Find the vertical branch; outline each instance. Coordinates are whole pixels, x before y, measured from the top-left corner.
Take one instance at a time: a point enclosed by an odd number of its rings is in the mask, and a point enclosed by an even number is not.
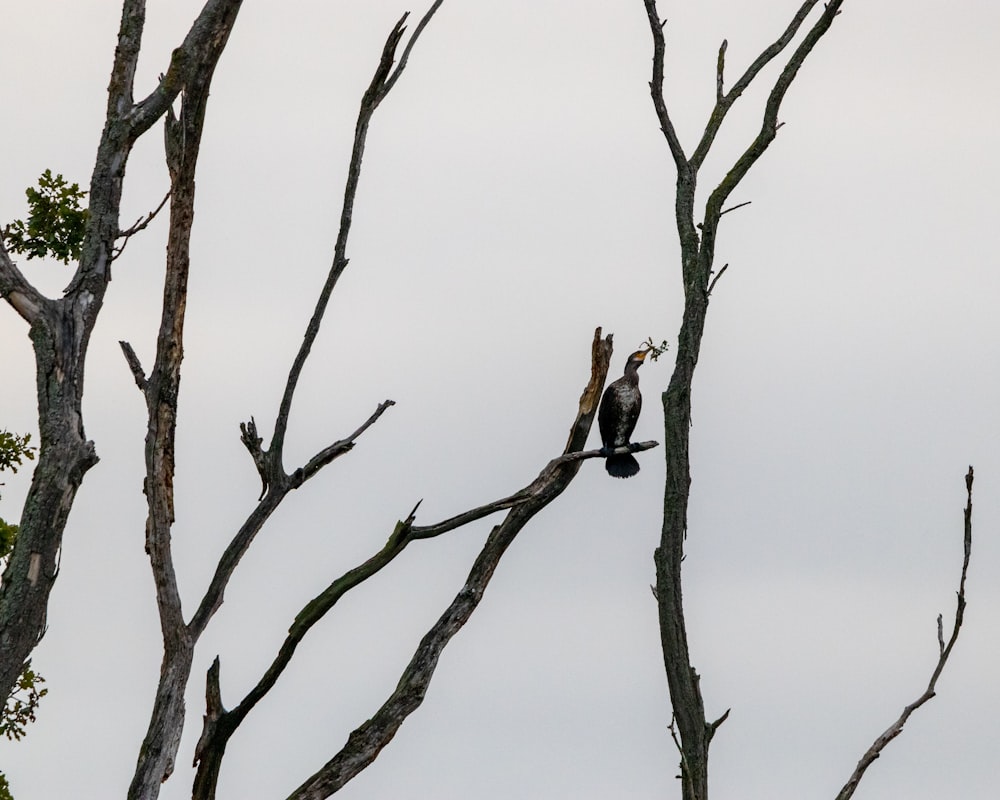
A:
[[[199,67],[186,81],[179,119],[167,108],[165,128],[165,155],[171,183],[168,238],[161,318],[154,365],[142,388],[147,403],[148,421],[145,451],[146,473],[144,488],[148,506],[145,548],[151,563],[163,644],[161,673],[148,728],[129,790],[129,800],[150,800],[158,796],[161,784],[172,774],[184,724],[184,691],[189,680],[196,638],[184,621],[172,555],[171,536],[174,514],[175,437],[183,351],[183,338],[190,259],[190,238],[194,219],[195,177],[211,80],[240,6],[231,8],[221,35],[212,40]],[[128,355],[131,348],[122,345],[139,386],[141,371]]]
[[[807,55],[829,27],[843,0],[832,0],[799,45],[780,74],[766,104],[760,132],[708,199],[700,226],[695,221],[695,196],[698,173],[730,108],[766,64],[786,49],[818,0],[805,0],[781,36],[763,51],[727,93],[724,86],[726,42],[720,47],[716,62],[716,105],[691,159],[685,156],[663,95],[665,46],[663,29],[654,0],[644,0],[653,41],[653,64],[650,88],[654,109],[676,166],[675,219],[681,250],[681,264],[685,302],[673,372],[663,398],[666,468],[663,522],[660,543],[654,554],[661,643],[681,758],[682,795],[685,800],[705,800],[708,796],[708,752],[711,739],[726,715],[711,723],[706,718],[699,677],[691,663],[684,616],[681,574],[691,485],[690,457],[691,393],[706,322],[718,226],[726,199],[775,137],[779,105]]]

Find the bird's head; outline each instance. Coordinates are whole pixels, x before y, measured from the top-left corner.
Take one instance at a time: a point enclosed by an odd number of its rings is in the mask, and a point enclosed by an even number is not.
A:
[[[633,352],[628,358],[628,364],[633,364],[637,366],[641,365],[644,361],[645,357],[651,352],[651,347]]]

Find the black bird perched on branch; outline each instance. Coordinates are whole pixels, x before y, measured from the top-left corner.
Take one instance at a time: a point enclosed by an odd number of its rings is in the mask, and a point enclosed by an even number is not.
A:
[[[642,400],[639,388],[638,369],[652,348],[647,348],[632,353],[627,360],[623,376],[610,384],[604,392],[599,409],[598,420],[603,446],[607,450],[629,445],[631,436],[635,428],[641,410]],[[618,455],[609,455],[606,460],[606,469],[609,474],[618,478],[627,478],[636,474],[641,468],[632,453]]]

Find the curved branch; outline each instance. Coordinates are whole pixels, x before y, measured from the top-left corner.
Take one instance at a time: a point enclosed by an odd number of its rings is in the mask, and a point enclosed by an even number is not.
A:
[[[414,526],[416,507],[405,520],[398,523],[382,549],[364,563],[344,574],[306,605],[296,617],[271,666],[242,701],[231,711],[209,709],[195,761],[198,765],[195,798],[211,797],[228,740],[248,714],[275,684],[307,632],[350,590],[388,566],[414,539],[432,538],[501,510],[511,509],[505,521],[492,532],[466,584],[439,624],[428,634],[400,682],[400,687],[375,717],[354,733],[345,749],[309,781],[312,788],[299,790],[295,797],[325,797],[370,763],[409,713],[416,709],[433,669],[441,650],[472,613],[501,556],[518,531],[565,488],[579,470],[582,460],[607,455],[601,450],[580,452],[569,449],[585,442],[593,420],[611,357],[611,337],[602,340],[598,328],[594,340],[591,376],[580,402],[565,454],[550,461],[535,480],[519,492],[431,526]],[[632,451],[650,449],[656,442],[632,444]]]
[[[935,696],[936,684],[945,667],[957,640],[963,622],[966,605],[965,588],[971,553],[972,531],[972,486],[974,475],[974,468],[970,465],[965,479],[967,490],[967,502],[964,512],[963,561],[957,595],[957,606],[951,635],[946,645],[943,639],[942,622],[941,614],[937,619],[939,650],[939,657],[925,691],[913,702],[904,708],[899,718],[884,732],[879,736],[865,753],[848,781],[837,796],[836,800],[847,800],[851,798],[869,766],[880,756],[883,749],[902,732],[904,726],[911,714]]]

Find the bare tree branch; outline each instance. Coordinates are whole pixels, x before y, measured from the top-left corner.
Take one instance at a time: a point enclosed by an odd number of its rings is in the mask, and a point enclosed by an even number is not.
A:
[[[343,575],[301,609],[270,667],[246,697],[231,712],[212,705],[216,690],[210,684],[219,677],[216,665],[209,676],[209,703],[196,757],[197,767],[195,800],[212,798],[221,760],[230,738],[255,705],[268,693],[290,661],[299,642],[336,604],[346,592],[378,573],[398,556],[411,541],[437,536],[501,510],[512,509],[506,521],[494,531],[474,569],[470,581],[475,588],[471,593],[480,597],[500,556],[508,543],[499,545],[507,536],[511,539],[530,518],[562,491],[578,470],[583,459],[607,456],[604,450],[573,451],[569,448],[582,446],[591,425],[610,362],[611,336],[602,341],[599,329],[595,332],[591,378],[581,398],[579,411],[564,455],[551,460],[536,479],[519,492],[430,526],[414,526],[416,507],[392,532],[383,548],[367,561]],[[414,685],[425,686],[437,657],[453,633],[467,620],[475,606],[466,604],[471,589],[469,582],[439,624],[428,636],[401,682],[396,694],[383,706],[381,722],[359,737],[354,735],[346,748],[314,779],[317,783],[305,796],[324,796],[350,779],[371,762],[405,718],[419,703],[412,705]],[[642,442],[614,451],[637,452],[656,446],[657,442]],[[358,750],[360,741],[367,743]]]
[[[222,43],[223,47],[243,0],[207,0],[181,45],[173,51],[168,69],[152,92],[145,98],[129,108],[127,117],[129,134],[134,140],[164,115],[190,80],[200,61]],[[145,6],[140,0],[130,0],[131,4]],[[131,86],[128,94],[131,102]]]
[[[967,501],[964,513],[963,560],[957,595],[957,603],[952,632],[946,645],[943,639],[941,614],[937,619],[939,657],[927,686],[923,693],[914,701],[905,707],[897,720],[877,738],[862,757],[850,778],[837,796],[837,800],[847,800],[851,798],[869,766],[880,756],[884,748],[903,731],[904,726],[913,713],[936,695],[936,684],[945,667],[960,633],[966,607],[965,588],[971,554],[972,532],[972,486],[974,475],[974,467],[970,466],[966,475]]]
[[[121,256],[130,238],[137,233],[142,231],[151,223],[166,204],[170,196],[169,190],[158,206],[144,217],[139,219],[135,224],[128,229],[120,232],[117,238],[122,238],[123,240],[120,246],[116,247],[112,255],[112,261]]]
[[[442,0],[437,0],[424,16],[404,52],[404,56],[393,73],[392,67],[399,44],[405,31],[406,13],[396,24],[387,38],[381,57],[370,84],[362,99],[356,126],[353,148],[346,183],[339,230],[334,250],[334,258],[326,281],[321,291],[313,316],[308,325],[301,346],[290,370],[276,420],[271,443],[268,449],[269,457],[275,461],[276,469],[281,468],[283,445],[288,423],[288,419],[296,387],[303,367],[318,333],[330,297],[348,262],[346,251],[369,125],[376,109],[395,84],[404,69],[411,49],[419,35],[441,4]]]
[[[661,21],[656,6],[656,0],[644,0],[650,28],[654,40],[653,70],[652,79],[649,85],[654,106],[659,122],[678,171],[678,180],[689,172],[688,160],[681,144],[670,116],[663,92],[665,56],[665,39],[663,31],[666,20]]]
[[[714,276],[709,284],[707,291],[707,295],[710,296],[715,286],[718,281],[722,276],[727,269],[729,265],[727,262]]]
[[[292,488],[296,488],[312,477],[321,469],[334,460],[352,449],[356,440],[370,427],[377,421],[386,410],[395,404],[394,400],[388,399],[378,405],[375,411],[361,426],[348,436],[333,443],[322,450],[310,459],[307,464],[293,473],[292,480]]]
[[[388,93],[399,78],[406,66],[411,52],[418,39],[433,16],[443,3],[443,0],[436,0],[420,20],[408,42],[404,49],[396,69],[388,77],[385,82],[384,89],[384,93]],[[405,20],[407,15],[403,15]]]
[[[197,638],[222,603],[225,589],[234,570],[266,520],[288,492],[298,487],[331,461],[353,447],[354,441],[394,403],[388,399],[354,434],[327,447],[290,476],[285,471],[283,464],[283,446],[293,399],[300,375],[317,336],[330,298],[340,276],[348,263],[346,251],[369,125],[376,109],[391,88],[387,83],[398,46],[405,30],[405,14],[389,34],[371,82],[362,99],[357,121],[333,261],[297,354],[290,369],[282,399],[276,417],[270,446],[264,451],[254,423],[242,426],[243,441],[250,452],[262,480],[263,490],[260,500],[222,555],[212,580],[189,626],[192,635]],[[437,1],[424,17],[414,36],[421,31],[441,3]],[[397,80],[404,64],[400,63],[394,74]]]
[[[830,25],[843,0],[831,0],[791,56],[772,89],[766,105],[760,132],[708,198],[700,225],[695,223],[695,204],[698,173],[731,106],[766,65],[789,45],[818,0],[805,0],[781,36],[758,56],[727,93],[724,84],[726,41],[720,47],[716,64],[716,104],[691,159],[686,158],[673,126],[663,93],[665,42],[655,0],[644,0],[653,41],[653,70],[649,87],[656,114],[676,166],[675,222],[681,249],[681,269],[685,302],[672,376],[663,397],[665,429],[664,446],[666,469],[663,524],[660,543],[653,556],[658,574],[654,594],[657,598],[664,663],[681,748],[682,790],[684,800],[705,800],[708,795],[708,747],[718,725],[707,721],[698,675],[691,663],[684,617],[681,576],[691,482],[690,457],[691,397],[695,370],[698,362],[711,291],[727,267],[713,275],[716,236],[723,210],[726,199],[775,137],[779,104],[806,57]]]
[[[379,406],[369,419],[347,438],[340,440],[324,450],[308,463],[314,465],[306,475],[306,468],[296,470],[291,479],[282,483],[276,489],[267,484],[258,503],[229,544],[220,559],[213,577],[197,610],[189,623],[189,631],[197,640],[214,614],[222,604],[226,587],[239,562],[267,520],[289,492],[295,489],[318,472],[320,468],[353,448],[356,441],[394,402],[388,399]],[[251,448],[247,442],[255,437],[256,429],[252,421],[246,426],[242,426],[244,443]],[[259,437],[256,441],[259,448]]]
[[[43,308],[49,301],[27,280],[10,257],[4,242],[3,231],[0,231],[0,294],[29,325],[33,324],[38,318]]]
[[[119,344],[137,386],[141,392],[145,393],[147,386],[147,380],[139,359],[129,342],[120,339]]]
[[[171,532],[174,521],[175,434],[183,350],[183,338],[190,259],[190,239],[194,216],[195,177],[211,81],[229,35],[234,15],[209,44],[186,76],[179,118],[167,106],[164,142],[166,162],[170,176],[170,211],[162,308],[154,365],[145,381],[134,352],[125,342],[121,346],[146,399],[148,422],[145,451],[146,473],[144,488],[148,506],[145,548],[150,560],[163,643],[161,671],[150,720],[128,794],[129,800],[154,800],[173,771],[185,719],[184,692],[189,679],[196,638],[185,623],[172,554]],[[141,222],[131,232],[145,227]]]
[[[777,40],[760,54],[737,81],[728,93],[723,93],[723,81],[724,59],[727,43],[723,42],[720,48],[717,66],[717,101],[705,130],[691,158],[691,166],[697,170],[704,161],[729,110],[763,68],[782,52],[794,38],[805,19],[819,0],[805,0],[785,30]]]
[[[551,460],[542,471],[536,480],[517,493],[485,505],[475,508],[433,525],[412,527],[407,538],[412,540],[433,538],[501,510],[511,508],[531,498],[537,491],[537,487],[545,483],[553,470],[562,465],[593,458],[604,458],[610,455],[640,452],[656,447],[659,443],[655,441],[647,441],[607,450],[603,448],[586,451],[569,452]]]
[[[554,459],[526,490],[527,496],[510,510],[504,521],[494,528],[476,560],[464,585],[439,620],[424,637],[401,677],[396,689],[374,716],[353,731],[342,750],[289,796],[289,800],[319,800],[337,791],[372,762],[393,737],[406,718],[420,706],[444,648],[476,609],[503,554],[530,519],[563,491],[580,469],[582,459],[566,460]],[[571,444],[584,442],[598,407],[592,398],[600,394],[610,361],[611,343],[609,336],[603,343],[600,366],[595,365],[590,382],[581,399],[581,406],[570,435]],[[600,332],[595,333],[595,355]]]
[[[777,116],[784,97],[806,59],[822,36],[829,30],[835,16],[839,15],[843,0],[829,0],[819,17],[800,43],[776,80],[766,103],[760,131],[755,139],[712,193],[706,205],[705,226],[707,232],[711,222],[713,231],[722,208],[729,195],[764,152],[775,136],[779,125]],[[785,47],[790,40],[801,23],[794,20],[792,25],[771,49],[781,46],[775,54]],[[817,0],[808,0],[799,11],[802,20]],[[744,77],[751,76],[747,83],[757,74],[754,63]],[[715,133],[708,136],[711,128],[707,128],[703,140],[709,137],[705,155]],[[738,89],[734,86],[731,96]]]

